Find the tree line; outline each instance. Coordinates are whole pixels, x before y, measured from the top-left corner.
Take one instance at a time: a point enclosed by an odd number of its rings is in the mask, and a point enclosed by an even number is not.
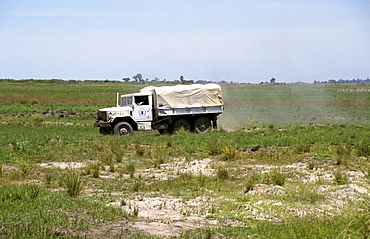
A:
[[[350,79],[352,80],[346,79],[340,79],[338,80],[330,79],[327,81],[314,81],[314,84],[329,84],[352,83],[370,83],[370,79],[369,78],[365,79],[361,79],[357,78],[359,79]]]

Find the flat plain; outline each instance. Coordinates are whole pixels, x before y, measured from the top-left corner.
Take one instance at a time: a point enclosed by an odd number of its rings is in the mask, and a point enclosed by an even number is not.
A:
[[[270,238],[368,238],[370,234],[370,117],[370,84],[221,84],[226,111],[219,117],[219,129],[207,134],[180,133],[176,135],[160,135],[155,131],[134,133],[133,137],[101,136],[93,125],[97,109],[115,105],[115,93],[133,93],[150,84],[164,85],[158,82],[134,83],[90,81],[27,80],[23,81],[0,80],[0,212],[0,238]]]

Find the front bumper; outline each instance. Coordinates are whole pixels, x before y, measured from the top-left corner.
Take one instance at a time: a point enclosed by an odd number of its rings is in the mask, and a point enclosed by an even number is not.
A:
[[[111,124],[108,122],[102,122],[98,121],[94,123],[94,127],[100,127],[104,128],[107,127],[111,127]]]

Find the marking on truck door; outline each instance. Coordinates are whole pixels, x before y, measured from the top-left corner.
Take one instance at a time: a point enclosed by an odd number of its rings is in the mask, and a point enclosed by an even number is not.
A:
[[[138,112],[140,116],[145,116],[146,114],[146,110],[142,108],[141,110],[140,108]]]

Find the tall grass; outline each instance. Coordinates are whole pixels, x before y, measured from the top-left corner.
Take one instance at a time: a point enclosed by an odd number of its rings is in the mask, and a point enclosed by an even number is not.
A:
[[[82,176],[80,170],[72,168],[67,168],[66,172],[63,172],[61,176],[61,182],[62,186],[64,186],[68,195],[72,197],[75,197],[79,195],[83,189],[84,184],[83,183]]]

